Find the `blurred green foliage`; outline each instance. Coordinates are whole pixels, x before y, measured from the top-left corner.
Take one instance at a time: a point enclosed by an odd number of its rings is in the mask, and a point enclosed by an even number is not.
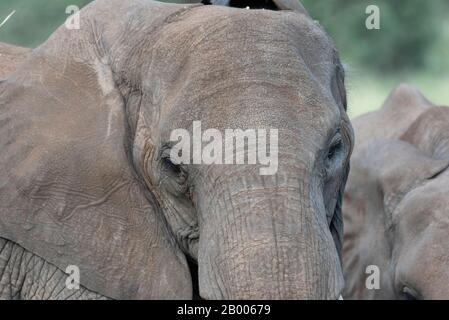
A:
[[[436,102],[449,104],[448,94],[449,84],[449,0],[301,0],[314,19],[318,20],[334,40],[348,69],[349,100],[352,107],[351,115],[356,115],[378,107],[388,93],[397,82],[406,81],[418,86]],[[15,14],[0,29],[0,41],[28,47],[37,47],[67,18],[66,7],[70,5],[84,6],[92,0],[0,0],[0,22],[15,9]],[[377,5],[380,9],[380,30],[368,30],[365,26],[365,21],[368,16],[365,12],[367,5]],[[180,3],[199,2],[194,0],[166,0],[163,2],[176,2]]]
[[[92,0],[0,0],[0,22],[10,13],[15,9],[15,13],[0,29],[0,41],[27,47],[35,47],[42,43],[57,27],[63,24],[68,15],[66,13],[66,8],[70,5],[75,5],[82,7]]]
[[[319,20],[337,44],[344,58],[356,64],[373,68],[381,72],[393,70],[402,70],[417,69],[441,62],[443,55],[447,57],[449,50],[449,38],[445,31],[446,23],[449,19],[449,0],[434,0],[430,1],[412,0],[303,0],[304,4],[315,19]],[[368,5],[377,5],[380,10],[380,30],[368,30],[365,26],[365,21],[368,16],[365,12]],[[444,44],[446,48],[445,55],[442,51],[438,52],[438,44]],[[446,66],[449,67],[449,58],[447,62]]]

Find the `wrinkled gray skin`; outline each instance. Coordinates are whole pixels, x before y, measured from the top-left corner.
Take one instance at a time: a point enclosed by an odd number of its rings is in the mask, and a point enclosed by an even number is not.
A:
[[[27,58],[31,51],[30,49],[10,45],[0,42],[0,81],[5,79],[16,70],[19,65]]]
[[[47,298],[190,299],[198,286],[200,296],[209,299],[336,299],[344,286],[339,256],[342,232],[341,201],[352,143],[352,130],[346,114],[344,76],[335,48],[322,29],[300,11],[244,10],[220,6],[176,5],[140,0],[99,0],[81,10],[81,30],[58,29],[10,78],[0,84],[0,232],[2,238],[0,268],[0,298]],[[241,165],[173,165],[167,157],[171,130],[181,128],[190,130],[194,120],[202,120],[202,128],[279,129],[279,169],[274,176],[259,176],[259,166]],[[76,293],[64,287],[65,269],[69,264],[80,267],[81,290]],[[194,275],[198,265],[198,280]]]
[[[413,88],[402,84],[391,95],[380,110],[356,119],[354,125],[357,139],[351,163],[351,171],[345,193],[343,209],[344,213],[345,231],[343,258],[346,284],[344,298],[355,299],[449,299],[449,202],[449,108],[435,107]],[[365,285],[367,277],[372,273],[366,273],[366,268],[371,265],[378,266],[380,273],[380,290],[368,290]]]

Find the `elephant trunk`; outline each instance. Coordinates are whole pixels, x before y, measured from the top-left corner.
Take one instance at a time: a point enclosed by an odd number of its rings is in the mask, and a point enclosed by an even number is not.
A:
[[[321,195],[311,193],[317,188],[310,188],[310,183],[304,182],[304,176],[293,178],[289,174],[271,176],[246,178],[239,175],[225,178],[219,187],[211,188],[214,201],[218,206],[208,208],[208,218],[204,217],[198,257],[200,294],[203,298],[214,299],[337,299],[343,287],[343,278],[337,251],[330,232]]]

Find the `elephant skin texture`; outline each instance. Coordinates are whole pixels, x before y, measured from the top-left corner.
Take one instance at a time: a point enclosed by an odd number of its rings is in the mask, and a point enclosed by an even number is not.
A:
[[[19,65],[26,59],[31,52],[31,50],[27,48],[24,48],[10,45],[0,42],[0,80],[5,79],[16,70]]]

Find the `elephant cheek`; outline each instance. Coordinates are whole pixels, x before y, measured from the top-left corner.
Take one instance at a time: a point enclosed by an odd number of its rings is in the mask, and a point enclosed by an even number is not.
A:
[[[192,299],[193,293],[192,284],[192,280],[187,262],[185,256],[180,251],[170,252],[162,251],[152,266],[157,277],[148,277],[141,279],[139,288],[137,290],[140,296],[146,297],[150,299],[161,299],[165,300],[174,299],[184,299],[188,300]]]

